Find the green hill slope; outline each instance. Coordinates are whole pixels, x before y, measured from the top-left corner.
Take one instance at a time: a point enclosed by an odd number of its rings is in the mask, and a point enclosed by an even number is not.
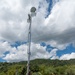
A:
[[[56,60],[42,59],[35,59],[37,60],[33,60],[30,62],[30,66],[31,74],[34,75],[75,75],[75,59],[67,60]],[[18,62],[14,63],[16,62],[10,63],[3,62],[3,64],[1,61],[0,66],[0,75],[26,75],[26,71],[27,65],[26,67],[27,63],[26,61],[21,61],[23,62]]]

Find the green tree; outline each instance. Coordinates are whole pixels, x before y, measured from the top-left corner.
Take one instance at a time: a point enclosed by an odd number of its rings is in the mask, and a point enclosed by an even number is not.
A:
[[[75,75],[75,67],[71,66],[69,66],[65,71],[65,75]]]

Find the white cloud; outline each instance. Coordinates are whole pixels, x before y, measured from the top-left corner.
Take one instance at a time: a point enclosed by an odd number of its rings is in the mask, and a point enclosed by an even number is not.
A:
[[[30,2],[29,0],[25,1],[24,0],[20,1],[22,0],[17,1],[17,0],[10,1],[6,0],[6,1],[5,0],[1,1],[2,6],[0,8],[1,12],[0,13],[0,38],[1,40],[12,41],[27,41],[28,28],[27,19],[27,15],[29,12],[30,7],[33,6],[33,2],[34,2],[34,6],[38,8],[39,4],[39,2],[41,2],[40,6],[42,7],[38,10],[37,9],[37,14],[35,18],[33,18],[32,29],[32,41],[35,42],[39,42],[43,41],[47,42],[49,41],[51,42],[52,40],[56,42],[59,46],[59,44],[64,45],[65,43],[65,45],[69,43],[73,43],[71,42],[75,41],[74,38],[75,36],[74,31],[75,33],[74,27],[75,29],[74,22],[75,24],[74,19],[74,14],[75,4],[74,0],[67,0],[69,1],[65,0],[61,0],[55,4],[52,10],[50,15],[46,19],[45,16],[46,16],[48,11],[47,10],[48,4],[45,0],[43,1],[44,0],[38,1],[40,0],[36,1],[35,0]],[[25,6],[24,4],[25,2]],[[66,5],[67,3],[67,7]]]
[[[4,42],[0,41],[0,57],[3,57],[5,52],[8,51],[10,51],[11,48],[9,43],[8,42]]]
[[[14,62],[18,61],[22,61],[27,60],[27,46],[26,45],[22,45],[17,48],[13,48],[12,46],[10,53],[8,54],[4,57],[2,58],[5,60],[9,62],[13,62],[16,61]]]
[[[75,35],[74,37],[75,33],[74,35],[75,29],[75,24],[74,26],[75,22],[74,19],[75,13],[74,15],[75,11],[75,1],[73,0],[62,0],[56,4],[53,8],[50,15],[49,16],[45,21],[46,28],[44,29],[48,28],[46,29],[50,31],[47,31],[50,33],[44,33],[49,35],[45,35],[47,39],[45,40],[49,41],[50,39],[50,43],[52,40],[57,43],[58,46],[61,45],[64,47],[64,44],[66,46],[70,43],[71,43],[75,42]]]
[[[36,15],[37,19],[36,17],[37,21],[39,18],[40,22],[38,20],[38,23],[42,23],[44,18],[47,14],[46,8],[47,10],[48,5],[46,1],[47,0],[30,0],[32,1],[26,0],[9,0],[11,1],[7,0],[4,0],[0,2],[1,6],[0,7],[0,12],[1,10],[0,15],[0,34],[1,40],[11,41],[9,42],[13,41],[11,42],[16,41],[27,41],[28,27],[27,19],[28,17],[28,13],[30,12],[30,8],[33,6],[34,6],[37,8],[37,17]],[[39,5],[41,7],[42,8],[38,9]],[[41,6],[40,4],[41,2]],[[40,17],[41,15],[41,19]],[[33,4],[34,2],[34,5]]]
[[[36,17],[33,18],[32,27],[32,43],[33,41],[32,46],[33,46],[32,49],[33,49],[32,52],[32,58],[39,58],[37,57],[45,58],[49,58],[52,53],[51,54],[47,52],[46,51],[44,47],[38,46],[40,45],[36,43],[38,43],[42,42],[42,41],[47,43],[48,44],[49,44],[54,47],[58,47],[56,48],[63,50],[68,44],[73,43],[74,45],[75,41],[75,24],[74,26],[75,22],[74,20],[75,18],[75,1],[73,0],[60,0],[58,3],[58,0],[53,1],[55,5],[54,6],[52,9],[51,14],[46,18],[44,17],[46,17],[48,13],[47,9],[48,7],[48,2],[47,4],[46,0],[30,0],[32,1],[28,0],[1,0],[0,3],[1,7],[0,5],[0,40],[3,41],[7,41],[8,45],[4,45],[4,46],[5,47],[1,46],[0,51],[0,55],[1,55],[0,57],[5,55],[3,53],[7,51],[10,51],[10,53],[6,55],[7,56],[3,59],[6,59],[8,61],[18,61],[22,59],[24,60],[27,59],[26,51],[25,52],[24,47],[26,50],[26,48],[25,44],[24,46],[17,47],[19,48],[17,49],[14,47],[13,49],[8,42],[12,42],[10,43],[17,41],[27,41],[28,29],[28,22],[27,24],[28,13],[30,12],[30,8],[33,6],[35,6],[37,9],[37,13]],[[56,58],[54,57],[59,58],[57,57],[56,56],[56,50],[54,50],[52,57],[53,57],[52,59]],[[1,44],[2,45],[5,43],[6,42],[0,42]],[[21,57],[20,59],[20,55],[21,53]],[[23,51],[20,50],[23,49]],[[40,7],[39,9],[37,8]],[[26,58],[25,56],[26,54]],[[15,60],[14,58],[15,56]]]
[[[11,62],[18,61],[16,62],[20,61],[23,61],[28,59],[27,55],[28,57],[27,52],[28,47],[25,43],[24,45],[21,45],[16,48],[11,47],[10,53],[8,54],[4,57],[2,58],[5,60],[9,62]],[[31,60],[34,59],[38,58],[42,58],[49,59],[51,56],[51,58],[56,57],[56,53],[57,49],[53,49],[50,53],[46,51],[46,47],[40,46],[40,44],[36,44],[32,43],[31,46]],[[9,45],[9,47],[10,47],[10,46]]]
[[[73,0],[61,0],[55,4],[52,10],[50,15],[46,19],[38,16],[35,17],[34,22],[32,25],[33,25],[32,30],[32,34],[33,32],[32,36],[32,40],[35,42],[39,42],[43,41],[48,43],[52,45],[54,44],[52,43],[51,42],[53,41],[57,44],[55,45],[54,46],[60,49],[64,49],[68,44],[73,43],[75,42],[75,24],[74,26],[75,22],[74,19],[75,13],[75,9],[74,11],[75,7],[75,1]]]
[[[66,60],[75,59],[75,53],[73,52],[70,54],[65,54],[63,55],[58,59],[62,60]]]

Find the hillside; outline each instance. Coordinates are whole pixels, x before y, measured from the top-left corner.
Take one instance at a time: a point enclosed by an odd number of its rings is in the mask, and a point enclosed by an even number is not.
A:
[[[75,59],[67,60],[56,60],[42,59],[35,59],[37,60],[32,60],[30,63],[30,68],[32,75],[75,75]],[[26,61],[22,61],[20,62],[16,62],[10,63],[4,62],[2,63],[1,61],[0,66],[0,75],[26,75],[26,66],[27,62]]]

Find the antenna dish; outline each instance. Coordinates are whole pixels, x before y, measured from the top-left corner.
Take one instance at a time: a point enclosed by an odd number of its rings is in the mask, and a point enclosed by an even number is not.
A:
[[[30,11],[33,12],[37,11],[36,10],[35,6],[34,8],[33,6]]]

